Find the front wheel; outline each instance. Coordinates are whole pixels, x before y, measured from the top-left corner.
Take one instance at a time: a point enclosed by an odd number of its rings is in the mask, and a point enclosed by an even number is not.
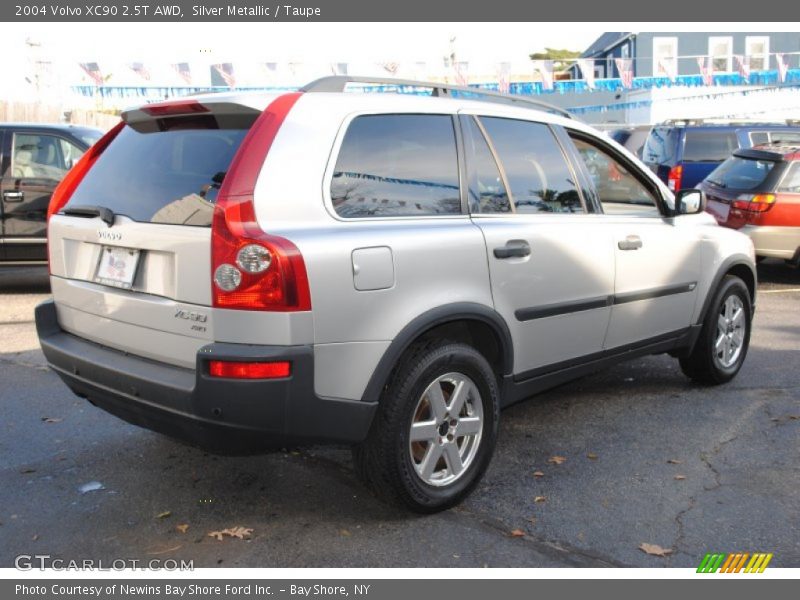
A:
[[[418,512],[430,513],[445,509],[461,501],[477,484],[491,459],[497,434],[499,407],[499,391],[496,376],[485,358],[473,348],[462,343],[440,342],[417,345],[407,353],[381,398],[379,410],[367,439],[354,450],[355,467],[361,478],[378,496],[399,501]]]
[[[749,290],[742,280],[737,277],[729,275],[724,278],[716,293],[703,323],[700,335],[692,353],[680,359],[680,365],[683,372],[695,381],[707,384],[721,384],[730,381],[739,371],[745,359],[749,346],[751,327],[752,306]]]

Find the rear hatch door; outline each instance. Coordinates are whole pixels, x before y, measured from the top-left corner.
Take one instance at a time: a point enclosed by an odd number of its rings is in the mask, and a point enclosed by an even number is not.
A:
[[[194,367],[197,349],[215,339],[211,306],[211,224],[217,192],[229,166],[246,133],[270,98],[254,97],[248,104],[212,99],[206,102],[186,101],[124,113],[126,124],[87,172],[62,210],[50,218],[49,243],[52,289],[61,326],[69,332],[116,349],[187,368]]]

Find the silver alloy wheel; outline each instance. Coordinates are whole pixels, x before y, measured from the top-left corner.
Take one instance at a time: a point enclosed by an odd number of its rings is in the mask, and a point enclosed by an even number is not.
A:
[[[474,460],[481,442],[483,426],[483,408],[480,393],[474,382],[462,373],[452,372],[440,376],[427,387],[419,399],[411,421],[409,439],[409,453],[416,472],[424,483],[438,487],[452,484],[466,472]]]
[[[743,349],[747,324],[744,304],[738,295],[730,295],[723,304],[719,313],[713,350],[713,356],[718,365],[727,369],[734,365],[739,358]]]

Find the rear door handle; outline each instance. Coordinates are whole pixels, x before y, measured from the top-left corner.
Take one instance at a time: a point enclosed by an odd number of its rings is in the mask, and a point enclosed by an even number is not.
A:
[[[509,240],[505,246],[496,248],[493,251],[494,256],[499,259],[503,259],[515,257],[525,257],[531,255],[531,249],[529,244],[524,240]]]
[[[636,235],[628,235],[625,239],[618,242],[618,249],[625,251],[636,250],[641,248],[643,244],[641,238]]]
[[[3,191],[3,197],[6,202],[19,202],[23,201],[24,197],[24,193],[20,191]]]

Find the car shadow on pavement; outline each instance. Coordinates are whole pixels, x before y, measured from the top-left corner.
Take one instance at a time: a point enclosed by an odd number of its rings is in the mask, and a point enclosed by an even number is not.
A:
[[[796,285],[800,284],[800,270],[787,265],[784,261],[780,260],[767,259],[757,265],[758,284]]]
[[[25,266],[21,267],[13,266],[4,266],[0,262],[0,294],[39,293],[50,293],[49,275],[47,266]]]

